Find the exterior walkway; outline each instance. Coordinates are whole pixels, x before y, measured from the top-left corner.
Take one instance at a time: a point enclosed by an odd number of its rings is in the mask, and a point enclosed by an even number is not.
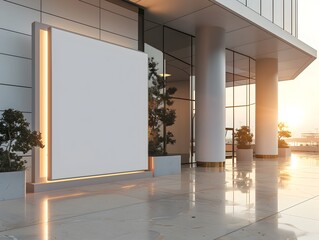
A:
[[[319,155],[304,154],[292,154],[291,159],[269,160],[259,160],[255,162],[239,162],[233,169],[231,160],[227,159],[225,171],[199,168],[190,168],[184,167],[181,175],[176,175],[96,185],[42,193],[28,194],[25,200],[21,199],[0,202],[0,240],[16,239],[21,240],[47,240],[51,239],[64,240],[82,239],[89,240],[101,239],[130,240],[144,240],[153,239],[160,240],[211,239],[230,240],[241,239],[250,240],[266,239],[270,240],[293,239],[319,240]]]

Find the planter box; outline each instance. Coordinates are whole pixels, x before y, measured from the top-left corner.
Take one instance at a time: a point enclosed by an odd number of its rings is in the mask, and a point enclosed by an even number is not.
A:
[[[252,161],[253,159],[253,149],[238,149],[237,147],[236,154],[236,159],[239,161]]]
[[[180,174],[181,172],[181,156],[179,155],[171,155],[166,156],[157,156],[149,157],[149,167],[150,171],[152,171],[154,177],[167,175]]]
[[[278,156],[281,157],[291,157],[291,149],[289,148],[278,148]]]
[[[25,175],[25,171],[17,171],[13,172],[0,172],[0,200],[7,200],[12,199],[21,198],[25,197],[26,190]]]

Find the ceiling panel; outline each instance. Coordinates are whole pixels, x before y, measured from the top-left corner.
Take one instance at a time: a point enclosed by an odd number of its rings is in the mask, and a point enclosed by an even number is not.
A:
[[[209,6],[213,5],[213,3],[209,1],[205,0],[198,0],[194,1],[188,0],[141,0],[135,3],[142,6],[148,10],[145,13],[146,19],[151,19],[151,20],[162,24],[180,17],[193,13]]]
[[[172,21],[167,22],[166,25],[192,35],[196,35],[196,28],[203,25],[207,26],[217,26],[225,29],[226,32],[229,32],[249,26],[250,24],[234,15],[230,14],[225,10],[221,8],[217,5],[213,5],[189,15],[184,16],[176,19]],[[227,14],[227,18],[225,17]]]
[[[273,37],[271,35],[255,27],[255,26],[250,25],[246,27],[234,30],[235,31],[229,32],[227,33],[226,42],[227,47],[230,48],[234,48],[251,43],[257,42],[268,39]]]
[[[295,77],[316,58],[316,51],[278,27],[265,20],[260,16],[255,14],[256,21],[252,21],[249,17],[239,14],[233,10],[219,4],[205,0],[133,0],[138,4],[142,6],[146,9],[146,19],[157,22],[194,36],[196,35],[196,28],[203,25],[207,26],[216,26],[224,28],[226,33],[226,48],[233,50],[256,59],[265,58],[278,58],[279,66],[279,79],[282,80],[290,79]],[[188,54],[184,54],[190,50],[182,46],[174,46],[171,53],[185,59],[189,58]],[[232,59],[228,51],[227,53],[227,70],[232,69]],[[148,24],[147,29],[151,28],[153,24]],[[239,66],[240,62],[236,64]]]

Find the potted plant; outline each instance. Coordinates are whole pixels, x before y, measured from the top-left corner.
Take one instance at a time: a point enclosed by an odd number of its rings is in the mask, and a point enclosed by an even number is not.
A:
[[[253,149],[251,148],[252,138],[253,140],[253,135],[254,134],[250,133],[250,129],[249,126],[241,126],[241,128],[236,130],[234,137],[237,145],[236,154],[236,159],[239,160],[252,160],[253,158]]]
[[[289,146],[285,140],[283,139],[285,138],[289,138],[291,137],[291,133],[288,129],[287,131],[287,127],[284,122],[279,122],[278,125],[278,156],[281,157],[290,157],[291,155],[291,150]]]
[[[25,154],[30,151],[34,147],[44,147],[41,140],[41,134],[35,131],[31,131],[29,128],[29,124],[26,120],[21,112],[12,109],[8,109],[4,111],[0,120],[0,194],[0,200],[4,200],[25,197],[25,164],[26,162],[21,155],[21,153]]]
[[[167,87],[166,77],[161,77],[158,73],[157,64],[152,57],[150,58],[148,64],[149,71],[148,78],[149,82],[148,101],[148,144],[149,162],[150,168],[155,176],[179,173],[181,165],[181,156],[176,156],[167,155],[167,144],[174,144],[176,141],[172,132],[167,131],[167,127],[171,126],[175,123],[176,115],[176,111],[170,108],[173,104],[172,96],[178,90],[174,87]]]

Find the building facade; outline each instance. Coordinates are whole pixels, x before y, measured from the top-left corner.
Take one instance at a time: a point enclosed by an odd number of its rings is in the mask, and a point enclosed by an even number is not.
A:
[[[13,0],[0,0],[0,111],[11,108],[22,111],[29,122],[34,122],[34,90],[32,82],[32,23],[37,22],[138,51],[143,51],[158,60],[160,72],[172,74],[170,82],[179,89],[175,97],[177,112],[177,122],[174,128],[178,142],[168,152],[184,154],[185,162],[195,160],[205,166],[221,166],[225,159],[225,128],[233,130],[241,125],[250,125],[255,134],[256,157],[276,157],[278,153],[277,143],[278,81],[291,80],[300,74],[316,57],[316,51],[298,39],[298,0],[292,0],[195,0],[178,0],[174,1],[158,0],[127,1],[113,0],[33,0],[29,1]],[[31,166],[31,154],[24,156]],[[80,110],[85,114],[85,109]]]

